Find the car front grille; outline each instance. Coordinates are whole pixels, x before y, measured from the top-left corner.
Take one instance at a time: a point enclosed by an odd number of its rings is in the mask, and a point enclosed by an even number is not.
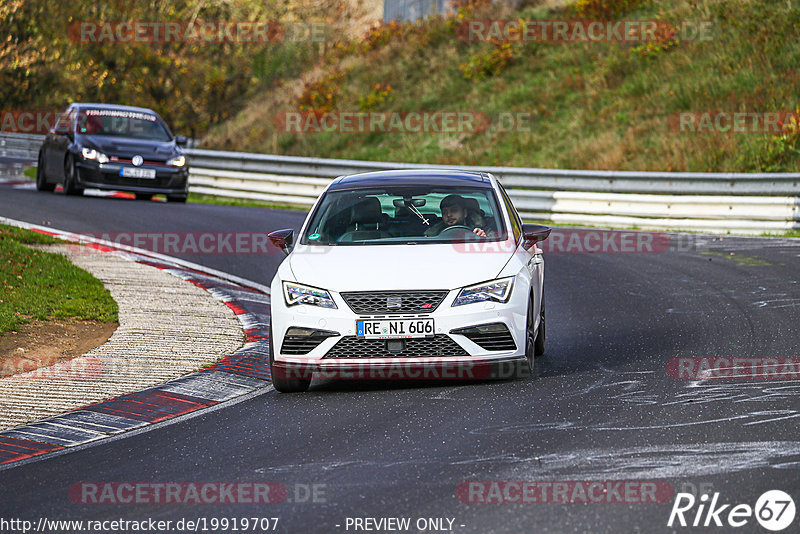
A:
[[[111,185],[145,187],[158,188],[167,188],[170,184],[171,176],[163,176],[152,179],[121,177],[115,174],[107,173],[98,174],[99,182]]]
[[[342,358],[416,358],[466,356],[470,355],[446,334],[438,334],[430,338],[416,338],[400,340],[390,340],[394,342],[400,341],[404,342],[404,348],[396,353],[388,350],[387,340],[373,339],[365,339],[354,336],[345,336],[338,341],[323,358],[327,359]]]
[[[436,309],[448,293],[448,290],[414,290],[412,291],[349,292],[343,292],[341,295],[350,308],[359,315],[410,314],[430,313]]]
[[[516,350],[516,345],[510,332],[504,323],[493,323],[491,324],[453,330],[449,333],[463,335],[487,351],[507,351]]]
[[[88,168],[80,168],[79,170],[81,179],[87,182],[101,184],[105,184],[111,186],[120,186],[123,188],[127,186],[153,188],[170,188],[173,175],[158,175],[152,179],[123,177],[119,176],[119,174],[114,172],[102,172],[96,169]]]

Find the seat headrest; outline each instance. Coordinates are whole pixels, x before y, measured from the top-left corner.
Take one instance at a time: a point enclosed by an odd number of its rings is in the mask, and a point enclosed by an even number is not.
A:
[[[380,201],[375,197],[368,197],[361,200],[352,207],[350,224],[375,224],[381,221],[381,208]]]
[[[469,211],[481,212],[477,199],[473,198],[464,198],[464,207]]]

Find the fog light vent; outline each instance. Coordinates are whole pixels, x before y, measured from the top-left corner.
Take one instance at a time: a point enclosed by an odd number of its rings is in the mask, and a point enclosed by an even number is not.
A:
[[[302,355],[307,354],[325,340],[325,338],[339,336],[339,333],[325,330],[309,328],[294,327],[290,327],[285,334],[280,353],[290,355]]]
[[[451,330],[450,334],[456,334],[463,335],[485,350],[490,351],[507,351],[516,350],[516,345],[507,327],[504,323],[492,323],[476,326]]]

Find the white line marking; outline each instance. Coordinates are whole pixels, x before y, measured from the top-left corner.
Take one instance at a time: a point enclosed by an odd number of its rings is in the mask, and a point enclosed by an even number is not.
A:
[[[198,264],[170,256],[135,247],[124,245],[82,234],[29,223],[0,216],[0,223],[32,230],[37,230],[54,234],[59,238],[67,240],[79,238],[86,242],[100,245],[126,252],[171,263],[185,268],[199,271],[221,279],[258,290],[268,295],[270,294],[270,288],[260,283]]]

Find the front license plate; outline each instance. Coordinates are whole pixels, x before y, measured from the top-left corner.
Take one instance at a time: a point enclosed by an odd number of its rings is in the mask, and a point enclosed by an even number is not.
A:
[[[425,319],[408,319],[386,320],[356,320],[356,333],[358,337],[369,339],[386,339],[419,338],[429,337],[434,335],[434,320],[430,318]]]
[[[120,176],[124,177],[137,178],[154,179],[156,176],[156,170],[154,169],[139,168],[133,167],[122,167],[120,170]]]

